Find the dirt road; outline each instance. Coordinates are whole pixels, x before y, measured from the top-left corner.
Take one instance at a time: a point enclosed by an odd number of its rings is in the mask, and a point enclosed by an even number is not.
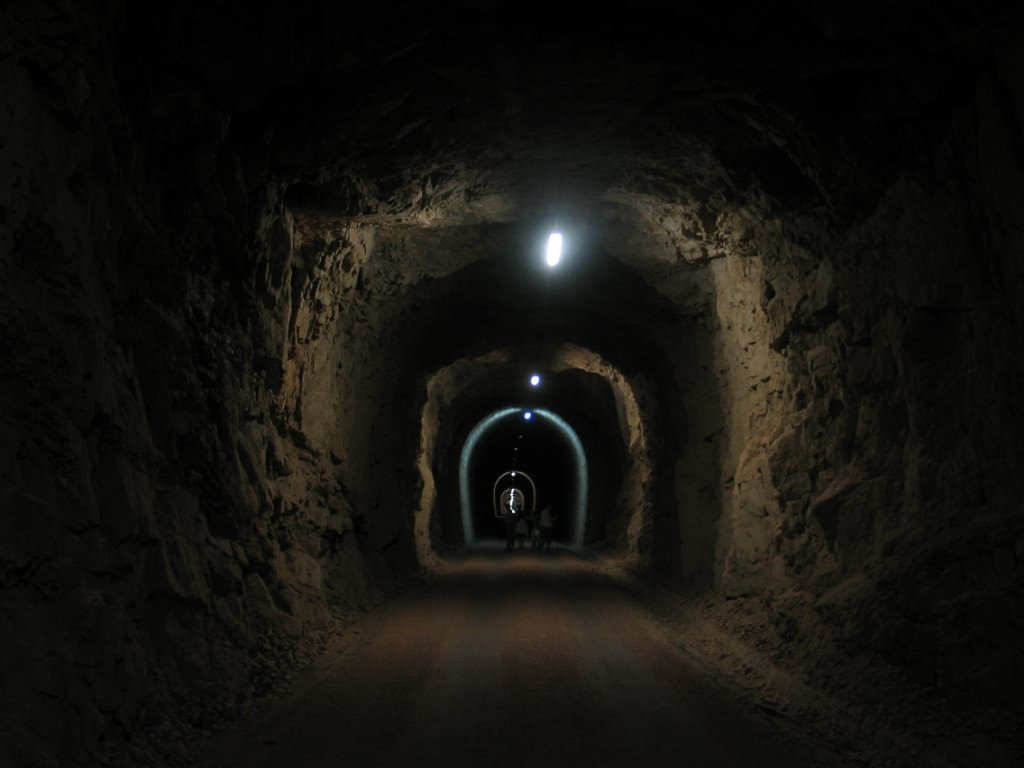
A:
[[[342,766],[496,766],[689,767],[744,766],[797,768],[822,764],[775,730],[769,719],[712,686],[678,649],[665,640],[626,590],[585,560],[571,554],[473,554],[415,598],[398,603],[373,620],[351,652],[323,665],[316,679],[220,736],[206,751],[210,765],[231,768],[335,768]]]

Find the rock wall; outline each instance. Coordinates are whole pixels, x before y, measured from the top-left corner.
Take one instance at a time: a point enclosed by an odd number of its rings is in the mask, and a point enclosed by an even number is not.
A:
[[[817,683],[827,685],[836,668],[869,658],[968,711],[1007,711],[1024,675],[1021,659],[1010,652],[1023,639],[1021,482],[1013,440],[1021,431],[1021,257],[1024,222],[1018,202],[1024,186],[1021,60],[1016,48],[1005,46],[933,132],[910,142],[900,170],[864,214],[842,221],[809,212],[767,218],[756,239],[756,253],[730,256],[713,264],[718,296],[715,351],[723,396],[722,494],[717,585],[726,597],[756,594],[769,599],[785,648],[829,648],[816,657],[798,654]]]
[[[4,406],[0,456],[0,763],[61,766],[86,755],[119,754],[135,764],[178,751],[194,725],[209,724],[269,685],[343,615],[344,606],[373,598],[381,573],[362,556],[357,523],[322,431],[301,417],[302,403],[326,396],[303,385],[326,363],[315,344],[319,325],[336,326],[275,189],[266,184],[260,136],[228,137],[226,116],[199,110],[144,139],[139,129],[158,107],[123,91],[114,58],[122,19],[59,4],[4,6],[0,47],[2,197],[0,201],[0,393]],[[340,269],[336,293],[349,289],[347,272]]]

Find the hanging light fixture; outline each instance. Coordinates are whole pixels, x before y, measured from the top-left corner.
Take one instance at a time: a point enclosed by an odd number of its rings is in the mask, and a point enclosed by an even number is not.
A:
[[[546,262],[549,267],[556,267],[561,258],[562,246],[562,236],[559,232],[554,232],[549,235],[546,254]]]

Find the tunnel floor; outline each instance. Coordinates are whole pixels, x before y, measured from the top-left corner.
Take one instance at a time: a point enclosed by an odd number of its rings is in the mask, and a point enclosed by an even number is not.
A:
[[[825,753],[799,746],[771,720],[713,683],[665,636],[624,587],[591,561],[568,552],[506,552],[478,549],[414,597],[402,599],[372,616],[282,697],[226,731],[204,749],[202,764],[221,767],[432,766],[788,766],[830,765]]]

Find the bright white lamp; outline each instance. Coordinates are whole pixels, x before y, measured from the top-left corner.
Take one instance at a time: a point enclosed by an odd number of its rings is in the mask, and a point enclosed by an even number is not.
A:
[[[562,235],[558,232],[550,234],[547,246],[546,257],[546,262],[549,267],[555,267],[559,262],[561,257],[562,245]]]

